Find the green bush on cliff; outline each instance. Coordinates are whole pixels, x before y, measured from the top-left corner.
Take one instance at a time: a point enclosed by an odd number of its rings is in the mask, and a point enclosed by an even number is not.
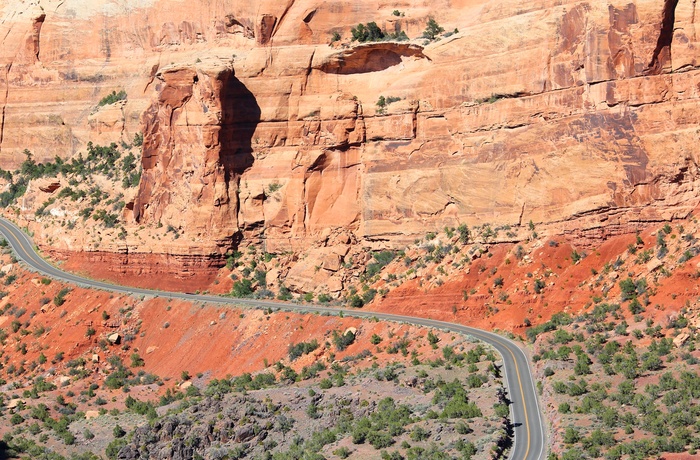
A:
[[[345,334],[341,334],[337,331],[333,331],[333,341],[338,351],[343,351],[350,345],[355,341],[356,336],[352,331],[348,330]]]
[[[119,92],[113,91],[109,94],[101,99],[98,103],[98,108],[103,106],[113,104],[119,101],[127,99],[127,94],[125,90],[120,90]]]
[[[122,179],[122,187],[127,188],[137,186],[140,180],[141,169],[134,154],[127,154],[117,166],[117,161],[121,158],[121,154],[116,143],[112,143],[108,146],[102,146],[87,142],[87,155],[80,153],[68,162],[56,156],[53,161],[46,161],[38,164],[29,150],[24,150],[25,159],[17,170],[12,172],[0,169],[0,178],[9,182],[9,186],[0,196],[0,207],[6,207],[14,203],[25,193],[30,180],[45,177],[57,177],[61,175],[69,178],[69,184],[74,188],[94,173],[101,174],[112,180]],[[86,191],[65,186],[59,193],[56,199],[70,197],[73,202],[86,195]]]
[[[28,181],[25,177],[20,177],[17,181],[13,181],[10,185],[8,189],[0,194],[0,207],[6,207],[15,202],[20,197],[25,193],[27,186]]]
[[[297,344],[293,344],[289,346],[288,352],[290,361],[293,361],[303,355],[310,353],[315,350],[319,347],[318,340],[314,339],[309,342],[301,342]]]
[[[121,169],[123,174],[122,185],[125,188],[130,188],[138,185],[140,180],[141,174],[141,170],[137,166],[136,161],[136,157],[131,153],[130,153],[124,157],[121,162]]]
[[[396,254],[392,251],[386,250],[384,251],[373,253],[373,257],[376,261],[368,264],[366,269],[365,274],[367,278],[371,278],[378,273],[387,265],[394,259]]]
[[[371,22],[367,23],[367,25],[361,23],[351,29],[351,33],[353,38],[353,41],[357,41],[361,43],[368,42],[384,40],[385,34],[374,21]]]
[[[426,27],[425,31],[423,33],[423,38],[426,38],[430,40],[435,40],[439,34],[444,33],[444,28],[437,23],[434,18],[429,18]]]

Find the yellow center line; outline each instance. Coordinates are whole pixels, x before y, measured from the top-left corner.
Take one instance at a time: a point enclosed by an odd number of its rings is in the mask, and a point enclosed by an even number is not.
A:
[[[40,258],[36,252],[32,250],[33,251],[25,251],[28,258],[39,264],[44,260]],[[0,223],[1,227],[6,230],[9,235],[12,236],[12,234],[11,230],[5,223],[1,222]],[[21,241],[18,239],[20,245],[19,249],[23,249],[21,245]]]
[[[516,372],[519,386],[522,398],[526,429],[527,433],[527,446],[524,458],[527,459],[530,449],[530,443],[531,439],[530,432],[529,422],[526,399],[522,384],[522,382],[516,358],[512,350],[508,348],[509,353],[512,355],[515,365]]]
[[[525,423],[527,434],[527,446],[526,451],[524,456],[525,460],[528,457],[530,449],[530,442],[531,440],[527,405],[525,398],[525,394],[522,383],[521,376],[519,371],[519,367],[515,355],[508,345],[494,337],[488,337],[493,341],[498,343],[505,347],[512,356],[516,371],[518,382],[518,384],[521,394],[525,419]],[[482,340],[486,337],[482,335]]]

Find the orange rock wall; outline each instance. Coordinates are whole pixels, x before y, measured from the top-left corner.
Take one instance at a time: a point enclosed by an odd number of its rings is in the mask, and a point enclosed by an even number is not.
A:
[[[0,136],[0,166],[15,167],[28,147],[39,159],[74,155],[88,141],[130,140],[136,132],[144,132],[143,178],[131,214],[123,217],[131,226],[158,222],[180,226],[189,239],[178,244],[181,252],[191,240],[202,253],[223,252],[242,238],[263,242],[268,252],[302,251],[327,241],[329,229],[348,229],[359,242],[370,245],[403,244],[445,225],[492,223],[521,226],[530,221],[548,224],[551,231],[604,236],[607,228],[629,230],[644,222],[685,216],[697,203],[700,76],[698,63],[695,2],[688,0],[610,2],[483,0],[393,2],[234,1],[198,2],[143,0],[125,5],[111,1],[40,1],[34,6],[11,0],[1,9],[0,40],[2,130]],[[382,43],[349,47],[350,27],[373,20],[389,31],[403,30],[412,38],[420,35],[430,15],[453,34],[432,43]],[[124,88],[128,94],[127,102],[98,108],[97,103],[106,93]],[[376,104],[379,96],[402,98],[381,110]],[[328,46],[333,32],[341,33],[341,44]]]

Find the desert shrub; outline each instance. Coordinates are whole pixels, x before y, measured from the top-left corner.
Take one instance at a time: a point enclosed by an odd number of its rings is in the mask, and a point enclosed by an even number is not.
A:
[[[124,387],[127,383],[128,378],[134,374],[125,367],[119,358],[115,356],[110,360],[110,364],[115,368],[107,377],[104,383],[106,387],[113,390],[118,389]]]
[[[367,265],[365,275],[367,278],[371,278],[378,273],[387,265],[394,259],[396,254],[392,251],[385,250],[387,251],[376,252],[372,254],[375,261]]]
[[[348,305],[351,307],[356,308],[360,308],[364,306],[364,300],[357,294],[352,294],[348,299]]]
[[[439,338],[433,331],[429,331],[427,337],[428,342],[432,345],[435,345],[439,342]]]
[[[256,282],[257,282],[259,287],[263,289],[267,287],[266,276],[267,276],[267,272],[263,270],[255,270],[253,277]]]
[[[142,357],[137,353],[133,353],[131,356],[131,367],[142,367],[146,364]]]
[[[152,420],[158,417],[154,406],[151,402],[141,401],[130,396],[127,396],[125,403],[126,407],[131,411],[137,414],[141,415],[145,415]]]
[[[105,454],[109,460],[117,460],[119,452],[123,447],[127,445],[127,441],[122,437],[115,439],[108,444],[105,450]]]
[[[351,29],[352,39],[353,41],[357,41],[361,43],[375,41],[379,41],[385,38],[385,34],[374,21],[373,21],[366,24],[366,25],[361,23]]]
[[[563,312],[553,314],[551,320],[536,326],[532,327],[527,330],[526,335],[530,341],[534,342],[538,335],[545,332],[549,332],[555,330],[560,326],[570,324],[572,320],[571,316]]]
[[[373,300],[377,293],[376,289],[371,288],[369,289],[363,293],[362,298],[363,304],[366,304],[365,305],[369,303]]]
[[[657,251],[657,258],[662,259],[668,253],[668,249],[667,244],[665,240],[665,233],[661,231],[657,231],[657,245],[656,243]]]
[[[439,34],[444,33],[444,28],[437,23],[434,18],[429,18],[429,19],[426,25],[426,28],[423,33],[423,38],[426,38],[430,40],[435,40]]]
[[[135,134],[132,142],[134,146],[139,147],[141,147],[143,143],[143,138],[144,140],[143,134],[139,132],[135,133]]]
[[[235,297],[245,297],[249,296],[253,293],[252,284],[252,280],[245,278],[234,282],[232,290],[232,295]]]
[[[565,430],[563,441],[567,444],[574,444],[578,442],[581,438],[579,432],[575,428],[569,427]]]
[[[53,302],[56,306],[60,306],[64,304],[65,302],[65,297],[70,291],[71,293],[71,289],[67,287],[64,287],[59,291],[55,297],[54,296]]]
[[[261,373],[257,374],[253,378],[250,373],[246,373],[233,379],[231,383],[234,388],[239,391],[252,390],[258,390],[272,386],[276,383],[276,378],[274,374],[270,373]]]
[[[336,331],[333,331],[333,342],[339,352],[344,350],[355,341],[355,335],[352,331],[348,331],[344,334],[341,334]]]
[[[324,293],[322,293],[318,295],[318,301],[321,303],[327,303],[331,301],[332,299],[333,298],[329,295]]]
[[[319,345],[317,340],[313,339],[312,341],[308,342],[302,342],[297,344],[293,344],[289,346],[288,351],[288,355],[290,360],[295,360],[302,355],[307,354],[317,349]]]
[[[118,424],[114,426],[113,431],[113,437],[116,439],[122,438],[126,435],[126,431],[119,425]]]
[[[534,286],[533,288],[536,294],[540,294],[545,287],[545,284],[543,280],[539,279],[538,279],[534,281]]]
[[[278,300],[287,301],[291,300],[293,297],[291,292],[286,286],[282,285],[279,288],[279,290],[277,298]]]
[[[443,405],[443,410],[440,417],[447,418],[464,418],[466,419],[483,416],[481,410],[473,403],[469,401],[467,391],[456,378],[452,383],[440,382],[433,396],[433,403]]]
[[[120,90],[119,92],[113,91],[109,94],[101,99],[98,103],[98,108],[103,106],[113,104],[119,101],[127,99],[127,94],[125,90]]]
[[[480,388],[489,379],[484,375],[476,374],[472,374],[468,377],[467,378],[466,383],[467,387],[471,389],[476,388]]]

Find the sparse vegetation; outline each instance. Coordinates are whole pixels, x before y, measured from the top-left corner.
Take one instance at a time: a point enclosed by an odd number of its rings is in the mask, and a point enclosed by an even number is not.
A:
[[[351,29],[352,41],[356,41],[360,43],[381,41],[386,40],[404,41],[408,40],[408,37],[404,31],[400,31],[393,33],[388,33],[384,31],[373,21],[366,24],[361,23]]]
[[[428,22],[427,22],[425,31],[423,33],[423,38],[430,40],[435,40],[438,36],[444,32],[444,28],[437,23],[434,18],[429,18]]]
[[[351,29],[352,39],[361,43],[374,41],[378,41],[382,40],[385,36],[384,32],[380,29],[376,22],[372,21],[372,22],[367,23],[367,25],[361,23]]]
[[[319,345],[317,340],[315,339],[309,342],[303,342],[289,346],[288,354],[290,360],[294,360],[303,355],[310,353],[318,348]]]
[[[97,106],[100,107],[107,105],[113,104],[120,101],[127,99],[127,94],[125,90],[121,90],[118,92],[113,90],[111,93],[104,97],[99,101]]]
[[[65,302],[65,298],[67,294],[71,292],[71,288],[67,287],[64,287],[57,293],[53,300],[54,305],[58,306],[62,306]]]

